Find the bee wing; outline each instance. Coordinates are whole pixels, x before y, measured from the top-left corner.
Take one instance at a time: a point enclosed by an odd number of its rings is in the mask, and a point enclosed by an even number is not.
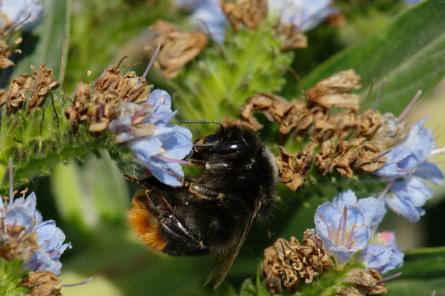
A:
[[[215,289],[219,287],[226,277],[232,266],[249,232],[254,220],[258,213],[261,204],[258,200],[255,205],[254,210],[250,216],[246,220],[240,237],[238,241],[230,248],[218,256],[214,268],[209,276],[206,281],[206,285],[211,281],[213,281],[213,288]]]

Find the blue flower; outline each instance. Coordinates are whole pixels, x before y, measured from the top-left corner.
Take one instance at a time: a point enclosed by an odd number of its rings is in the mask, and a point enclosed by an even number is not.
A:
[[[428,161],[428,158],[432,153],[434,146],[434,139],[431,131],[423,127],[423,120],[413,125],[409,132],[408,136],[398,145],[394,147],[385,154],[386,162],[383,167],[376,171],[376,174],[386,180],[390,180],[390,185],[387,192],[383,193],[387,205],[395,212],[405,217],[412,222],[417,222],[424,213],[422,207],[429,198],[433,197],[433,191],[424,181],[431,181],[437,184],[441,184],[444,177],[439,168],[434,164]]]
[[[147,100],[138,104],[129,102],[124,102],[120,108],[120,115],[110,123],[110,130],[116,134],[116,143],[127,143],[130,149],[134,154],[137,162],[149,170],[148,171],[160,181],[171,186],[181,186],[184,178],[184,173],[180,164],[185,157],[189,154],[193,146],[191,131],[183,127],[172,125],[170,121],[176,114],[171,108],[171,96],[164,90],[156,89],[150,93]]]
[[[378,232],[373,238],[365,250],[360,254],[364,264],[368,267],[378,270],[381,274],[387,272],[401,266],[403,262],[404,255],[396,243],[395,236],[393,232]]]
[[[295,26],[300,31],[304,32],[312,29],[321,23],[328,16],[338,11],[338,10],[332,7],[332,0],[284,0],[280,1],[272,0],[268,0],[269,8],[269,14],[278,17],[282,23]]]
[[[59,275],[62,265],[59,260],[66,249],[71,248],[71,243],[64,243],[65,239],[64,233],[58,228],[53,220],[43,221],[42,216],[36,208],[36,197],[33,192],[29,196],[20,198],[14,199],[9,202],[3,202],[0,198],[0,217],[6,227],[22,227],[25,234],[34,234],[38,248],[34,252],[31,258],[23,264],[30,270],[35,271],[49,271]],[[4,233],[8,233],[7,229],[3,229]]]
[[[16,25],[23,22],[21,26],[22,30],[30,30],[38,24],[42,17],[43,13],[43,6],[39,0],[4,0],[0,2],[0,12],[5,15],[9,24]],[[0,27],[7,25],[0,19]]]
[[[176,115],[176,111],[172,111],[171,106],[171,98],[169,94],[164,90],[156,89],[150,93],[148,99],[146,103],[147,107],[152,109],[150,116],[147,117],[147,122],[154,124],[169,124],[172,118]]]
[[[423,121],[420,121],[412,126],[407,137],[403,142],[389,150],[385,155],[386,161],[383,167],[376,171],[377,175],[389,180],[391,180],[413,174],[419,166],[426,165],[431,171],[431,167],[435,167],[433,174],[440,174],[439,178],[443,178],[439,170],[434,164],[427,162],[427,158],[430,156],[435,144],[434,143],[434,139],[431,131],[423,127]]]
[[[352,254],[365,249],[372,234],[382,220],[386,212],[383,202],[375,198],[367,198],[358,200],[355,194],[352,190],[348,190],[341,193],[331,202],[325,202],[316,210],[314,222],[316,232],[320,237],[329,251],[335,254],[341,264],[349,259]]]
[[[189,154],[193,146],[192,135],[188,129],[178,126],[163,126],[156,128],[151,136],[138,139],[129,143],[129,147],[135,155],[138,162],[145,167],[159,180],[165,184],[172,186],[181,186],[184,175],[180,162]]]
[[[412,222],[416,222],[426,213],[422,207],[433,195],[433,190],[419,178],[413,177],[403,179],[395,181],[388,192],[385,196],[385,200],[388,207],[398,214],[406,218]]]

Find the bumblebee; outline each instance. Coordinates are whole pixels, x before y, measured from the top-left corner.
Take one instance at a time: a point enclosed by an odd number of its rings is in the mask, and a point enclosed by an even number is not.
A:
[[[151,248],[174,256],[201,255],[209,253],[218,253],[217,263],[211,276],[215,287],[219,286],[226,276],[250,230],[252,224],[257,216],[266,216],[275,201],[275,188],[278,177],[277,169],[274,157],[252,130],[232,124],[219,127],[216,133],[199,139],[194,142],[192,151],[187,160],[192,164],[201,168],[201,173],[197,178],[183,181],[183,186],[178,188],[170,187],[158,181],[152,176],[138,182],[146,188],[145,193],[134,197],[128,216],[129,224],[144,243]]]

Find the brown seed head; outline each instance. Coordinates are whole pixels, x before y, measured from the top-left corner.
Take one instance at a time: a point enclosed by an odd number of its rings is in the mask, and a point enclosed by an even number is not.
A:
[[[23,280],[22,285],[29,289],[27,296],[61,296],[61,283],[59,278],[52,272],[43,271],[41,272],[30,272],[27,277]]]
[[[339,290],[338,295],[356,295],[360,296],[373,295],[379,295],[386,294],[387,290],[382,282],[382,276],[377,270],[373,269],[369,269],[365,270],[361,269],[354,269],[349,272],[344,280],[344,282],[353,286],[349,288]],[[345,292],[352,292],[357,294],[348,294]]]
[[[24,262],[29,261],[34,253],[38,249],[38,245],[34,234],[27,233],[23,226],[7,226],[3,224],[3,221],[1,221],[5,228],[0,235],[0,257],[7,260],[20,260]]]
[[[264,250],[263,271],[267,288],[273,294],[281,294],[285,288],[292,292],[296,291],[300,283],[310,283],[316,278],[326,271],[333,267],[333,262],[327,253],[320,238],[315,234],[313,230],[307,230],[304,234],[303,245],[294,236],[288,241],[284,239],[279,239],[270,247]]]
[[[26,101],[28,103],[27,107],[30,112],[36,108],[40,107],[45,101],[52,91],[58,88],[59,84],[55,79],[53,71],[51,69],[47,69],[45,65],[41,65],[38,69],[33,71],[32,75],[22,74],[12,80],[8,88],[0,92],[0,106],[6,103],[9,112],[14,112],[21,108]]]
[[[254,30],[258,29],[263,22],[267,16],[268,9],[267,4],[267,0],[220,0],[221,7],[228,20],[230,24],[234,30],[238,30],[242,27],[246,27],[250,29]]]
[[[149,47],[153,50],[160,44],[160,49],[156,65],[160,67],[161,71],[166,78],[170,79],[176,77],[180,72],[184,65],[188,63],[201,53],[208,43],[208,38],[203,32],[182,32],[173,25],[165,21],[159,20],[148,29],[156,35]]]

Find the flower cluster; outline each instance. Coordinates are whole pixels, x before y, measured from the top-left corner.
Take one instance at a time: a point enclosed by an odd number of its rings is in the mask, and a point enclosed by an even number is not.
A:
[[[55,221],[51,220],[44,221],[40,213],[36,208],[36,195],[32,193],[26,197],[17,198],[6,201],[0,198],[0,218],[1,222],[0,253],[2,257],[8,260],[17,259],[23,261],[24,265],[28,270],[38,272],[49,272],[60,275],[62,265],[59,259],[66,249],[71,248],[71,243],[64,243],[65,236],[61,229],[56,226]]]
[[[444,177],[440,169],[434,164],[427,159],[435,153],[434,148],[434,139],[431,131],[423,127],[424,122],[420,121],[413,125],[405,139],[400,143],[389,150],[384,156],[386,160],[385,163],[375,174],[389,182],[386,190],[382,193],[382,197],[385,199],[387,206],[395,212],[405,217],[412,222],[417,222],[425,212],[422,207],[428,199],[432,197],[433,191],[425,181],[431,181],[437,184],[441,184]]]
[[[315,27],[323,21],[328,16],[336,12],[338,9],[332,8],[332,0],[319,0],[315,1],[299,0],[267,0],[267,4],[269,12],[268,13],[270,19],[285,25],[291,25],[299,31],[305,32]],[[191,17],[192,21],[203,27],[203,31],[209,31],[214,40],[221,42],[224,40],[224,33],[227,20],[221,8],[220,0],[176,0],[176,4],[181,8],[190,9],[192,13]],[[246,14],[246,11],[240,11],[240,14]]]
[[[141,104],[137,104],[130,102],[125,102],[121,107],[121,111],[118,117],[110,123],[110,130],[116,133],[116,138],[118,142],[127,142],[129,147],[135,155],[137,162],[148,169],[150,173],[162,182],[171,186],[181,186],[184,175],[182,168],[180,164],[181,160],[189,154],[192,148],[192,136],[190,131],[183,127],[170,124],[171,119],[173,118],[176,112],[171,110],[171,99],[168,93],[164,90],[156,89],[150,93],[147,100]]]

